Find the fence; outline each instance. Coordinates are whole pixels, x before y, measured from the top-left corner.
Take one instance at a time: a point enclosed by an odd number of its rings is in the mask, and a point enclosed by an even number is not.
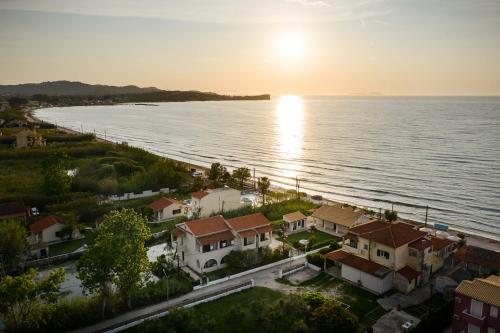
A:
[[[109,196],[109,200],[114,201],[118,201],[135,199],[149,197],[157,195],[161,193],[167,193],[165,194],[177,192],[176,191],[176,189],[163,188],[158,191],[147,190],[137,194],[132,192],[123,194],[122,196],[114,195]]]
[[[86,251],[86,249],[82,249],[82,250],[50,257],[39,259],[28,261],[24,263],[24,268],[37,267],[58,263],[71,259],[76,259],[80,257],[82,253]]]
[[[235,286],[230,287],[216,293],[209,295],[200,296],[196,298],[192,299],[187,299],[179,303],[180,304],[170,306],[169,309],[173,307],[177,307],[188,308],[204,303],[216,300],[223,297],[254,287],[254,280],[251,280]],[[115,327],[104,331],[106,333],[113,333],[122,331],[141,324],[146,320],[149,320],[163,317],[169,314],[169,310],[167,309],[150,315],[146,315],[120,326]]]

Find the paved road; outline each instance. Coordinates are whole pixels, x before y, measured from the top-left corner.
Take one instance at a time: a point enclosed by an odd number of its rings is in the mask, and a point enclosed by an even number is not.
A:
[[[286,269],[288,267],[295,266],[306,262],[305,258],[301,258],[284,264],[253,273],[217,284],[200,289],[170,300],[143,308],[130,311],[110,319],[70,332],[74,333],[103,332],[109,329],[132,321],[138,319],[164,311],[170,308],[184,303],[192,299],[202,298],[224,290],[241,284],[253,279],[256,285],[262,286],[266,286],[269,281],[273,281],[278,276],[278,272],[280,268]]]

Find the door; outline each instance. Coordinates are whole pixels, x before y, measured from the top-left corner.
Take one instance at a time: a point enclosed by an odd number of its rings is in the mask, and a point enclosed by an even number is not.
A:
[[[483,312],[483,304],[482,302],[471,299],[471,311],[470,313],[474,316],[479,317],[479,318],[483,316],[482,314]]]

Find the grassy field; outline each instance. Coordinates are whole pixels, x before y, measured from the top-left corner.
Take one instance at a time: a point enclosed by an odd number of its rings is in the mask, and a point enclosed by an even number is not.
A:
[[[336,237],[324,232],[319,231],[315,230],[316,231],[305,231],[293,234],[287,236],[287,240],[292,243],[296,241],[300,241],[302,239],[308,239],[312,236],[314,236],[316,240],[316,243],[321,243],[327,241],[334,240],[338,239]]]
[[[233,294],[218,300],[211,302],[198,305],[194,308],[197,313],[207,315],[216,320],[216,325],[215,332],[231,332],[231,330],[234,326],[236,321],[242,332],[251,332],[255,331],[254,322],[250,320],[252,317],[251,305],[254,300],[263,301],[267,303],[275,303],[282,299],[285,295],[277,291],[261,287],[256,287],[237,293]],[[235,320],[229,322],[225,320],[228,310],[236,307],[242,310],[245,315],[238,318],[232,318]]]
[[[360,322],[361,329],[363,330],[373,325],[377,319],[387,312],[377,303],[377,296],[365,290],[324,273],[321,274],[313,278],[302,283],[300,286],[312,288],[319,291],[328,292],[332,291],[336,296],[335,298],[339,301],[349,306],[349,308],[353,313],[357,315]]]
[[[49,256],[55,256],[76,251],[77,249],[90,242],[94,239],[95,233],[87,231],[84,238],[79,239],[60,243],[52,245],[49,245]]]

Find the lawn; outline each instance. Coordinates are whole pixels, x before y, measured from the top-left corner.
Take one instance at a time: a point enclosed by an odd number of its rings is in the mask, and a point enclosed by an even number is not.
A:
[[[49,252],[50,256],[55,256],[76,251],[79,248],[86,244],[87,244],[95,238],[95,233],[93,232],[87,231],[84,238],[74,240],[55,244],[53,245],[49,245]]]
[[[165,222],[161,223],[149,223],[147,224],[152,234],[160,232],[165,230],[169,230],[172,227],[177,223],[180,223],[177,221],[172,220],[172,221]]]
[[[312,236],[315,239],[313,244],[308,246],[308,249],[312,249],[317,248],[328,245],[329,241],[337,241],[341,240],[337,237],[321,231],[315,230],[313,231],[304,231],[297,233],[292,234],[287,236],[286,241],[292,246],[298,242],[303,239],[310,239]],[[282,238],[277,238],[280,240]]]

